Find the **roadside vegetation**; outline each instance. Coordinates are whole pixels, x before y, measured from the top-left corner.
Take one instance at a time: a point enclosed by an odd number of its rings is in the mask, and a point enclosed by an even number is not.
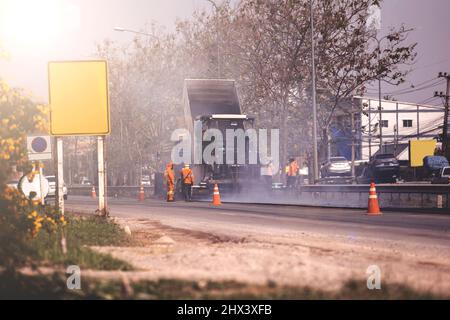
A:
[[[201,282],[170,280],[144,281],[133,283],[126,281],[101,281],[94,279],[82,279],[81,290],[68,290],[66,286],[66,278],[64,274],[55,274],[47,276],[37,276],[31,277],[17,274],[14,278],[7,278],[0,274],[0,298],[39,299],[91,299],[108,300],[112,299],[151,300],[169,299],[174,300],[226,299],[237,300],[269,299],[278,300],[306,300],[329,299],[337,300],[358,299],[380,300],[413,299],[449,299],[450,297],[439,296],[426,292],[419,292],[402,285],[386,285],[380,290],[367,290],[364,279],[359,281],[354,280],[347,282],[338,292],[330,292],[312,289],[308,287],[299,287],[279,286],[270,283],[266,285],[250,285],[234,282]]]
[[[39,274],[39,267],[46,267],[57,270],[64,270],[70,265],[75,265],[85,269],[108,270],[128,270],[133,269],[128,263],[115,259],[109,255],[97,253],[88,246],[119,245],[128,243],[127,235],[118,225],[109,220],[98,217],[84,217],[73,215],[63,215],[52,206],[41,206],[37,201],[29,200],[14,187],[7,184],[13,174],[19,172],[30,172],[26,178],[32,179],[31,165],[26,156],[26,136],[37,132],[48,133],[48,108],[37,104],[20,90],[12,88],[0,78],[0,269],[1,286],[0,293],[3,297],[11,297],[9,293],[21,288],[33,290],[54,292],[55,286],[44,276],[28,277],[23,274],[23,269],[31,269],[34,274]],[[24,296],[33,295],[32,290]],[[40,288],[39,283],[46,285]]]
[[[114,258],[109,255],[96,252],[90,249],[89,246],[100,246],[109,245],[118,246],[128,244],[129,240],[126,234],[118,225],[100,217],[83,217],[69,216],[69,222],[63,232],[66,240],[66,253],[63,252],[63,245],[61,245],[62,233],[40,233],[31,243],[32,248],[36,251],[38,259],[43,263],[51,266],[58,265],[63,266],[76,265],[83,269],[108,270],[132,270],[132,268],[128,263]]]

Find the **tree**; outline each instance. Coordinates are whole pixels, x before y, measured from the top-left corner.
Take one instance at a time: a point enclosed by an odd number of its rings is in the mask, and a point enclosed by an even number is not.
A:
[[[129,48],[121,48],[110,42],[105,42],[99,49],[99,55],[110,60],[111,82],[111,99],[113,132],[110,138],[110,153],[116,156],[110,160],[115,172],[133,171],[135,176],[138,169],[145,162],[155,167],[159,166],[151,156],[170,146],[169,139],[171,129],[178,125],[183,126],[182,91],[184,78],[216,78],[220,73],[220,77],[236,79],[243,112],[257,116],[258,126],[265,128],[279,128],[281,132],[281,161],[285,161],[289,155],[310,155],[312,139],[311,78],[311,57],[310,0],[241,0],[233,5],[228,1],[216,4],[213,13],[204,10],[195,13],[192,18],[178,21],[174,32],[166,33],[153,26],[150,33],[158,36],[145,38],[137,37]],[[378,78],[393,84],[400,84],[407,73],[402,67],[413,62],[415,44],[407,44],[408,30],[404,27],[390,31],[383,46],[374,46],[375,31],[368,25],[370,7],[379,6],[378,0],[325,0],[314,2],[313,12],[316,28],[313,38],[317,49],[316,64],[319,111],[319,133],[325,146],[329,127],[342,103],[356,94],[363,94],[366,86]]]

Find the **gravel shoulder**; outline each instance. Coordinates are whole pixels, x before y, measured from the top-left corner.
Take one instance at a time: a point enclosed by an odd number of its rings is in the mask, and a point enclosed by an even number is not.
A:
[[[124,273],[120,272],[86,271],[84,275],[105,278],[126,277],[133,281],[144,280],[173,279],[203,281],[221,281],[230,280],[252,284],[263,284],[272,283],[291,286],[305,286],[326,291],[339,290],[343,284],[352,279],[367,280],[366,270],[370,265],[380,266],[382,283],[402,284],[417,290],[448,296],[450,292],[450,251],[448,246],[423,242],[397,241],[355,236],[346,236],[310,231],[300,232],[236,225],[231,228],[218,228],[213,233],[214,226],[209,226],[206,222],[195,229],[181,226],[175,220],[165,219],[162,225],[161,219],[122,217],[114,218],[121,226],[130,228],[135,245],[128,247],[93,247],[99,252],[108,253],[133,265],[137,270]]]

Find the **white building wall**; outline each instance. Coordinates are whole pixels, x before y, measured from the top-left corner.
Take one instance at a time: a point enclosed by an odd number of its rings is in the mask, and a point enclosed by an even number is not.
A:
[[[383,145],[390,144],[406,144],[413,139],[432,139],[442,132],[444,113],[443,107],[439,107],[427,105],[420,105],[403,102],[399,102],[383,100],[381,102],[382,109],[381,120],[388,120],[387,127],[382,127]],[[380,140],[380,129],[378,125],[380,118],[378,109],[379,105],[379,100],[365,97],[359,97],[362,104],[361,123],[362,130],[361,137],[361,152],[363,160],[367,160],[379,150]],[[400,156],[400,160],[408,160],[408,152],[403,152]],[[407,128],[404,124],[404,120],[412,120],[412,126]],[[369,135],[369,122],[373,132]]]

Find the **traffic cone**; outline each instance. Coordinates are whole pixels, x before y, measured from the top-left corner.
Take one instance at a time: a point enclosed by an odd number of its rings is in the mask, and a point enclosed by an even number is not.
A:
[[[138,198],[139,201],[143,201],[145,200],[145,196],[144,187],[142,186],[141,185],[139,193]]]
[[[92,187],[91,194],[91,198],[95,199],[97,196],[96,197],[96,192],[95,187]]]
[[[219,189],[217,184],[215,184],[214,189],[213,196],[213,200],[212,204],[215,206],[219,206],[221,205],[221,201],[220,196]]]
[[[167,202],[174,202],[174,191],[171,189],[169,189],[167,193]]]
[[[381,211],[379,206],[378,199],[376,191],[375,183],[373,181],[370,186],[369,198],[368,203],[368,215],[371,216],[377,216],[382,215]]]

